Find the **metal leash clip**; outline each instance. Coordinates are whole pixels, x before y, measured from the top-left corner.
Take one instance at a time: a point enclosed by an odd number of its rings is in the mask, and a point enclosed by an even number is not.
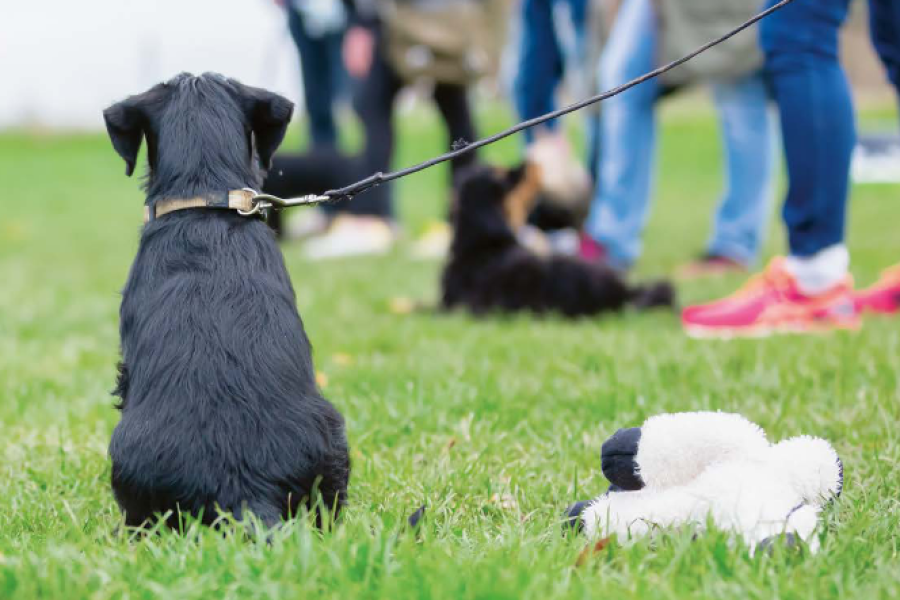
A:
[[[253,194],[252,199],[252,208],[247,211],[237,211],[243,216],[251,216],[270,209],[279,210],[285,208],[297,206],[315,204],[329,201],[333,198],[327,195],[319,195],[313,194],[285,199],[269,194],[257,192],[251,188],[242,188]]]

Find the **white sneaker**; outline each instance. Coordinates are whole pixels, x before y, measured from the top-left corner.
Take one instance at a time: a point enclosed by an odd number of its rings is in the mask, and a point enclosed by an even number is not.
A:
[[[374,255],[383,255],[391,249],[395,240],[395,232],[387,220],[377,217],[345,215],[340,215],[333,220],[327,232],[311,239],[303,247],[300,254],[311,261],[355,256]]]
[[[321,208],[314,207],[303,207],[295,211],[286,211],[282,216],[282,226],[284,239],[290,241],[297,241],[306,239],[324,233],[328,228],[330,219]]]

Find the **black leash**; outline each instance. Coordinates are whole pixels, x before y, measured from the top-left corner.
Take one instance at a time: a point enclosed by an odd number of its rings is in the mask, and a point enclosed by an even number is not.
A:
[[[294,200],[284,200],[263,194],[259,195],[261,199],[270,200],[279,207],[352,199],[355,195],[382,184],[411,175],[494,143],[524,130],[579,110],[618,95],[638,85],[665,73],[691,60],[699,55],[731,38],[794,1],[795,0],[782,0],[778,3],[758,14],[726,34],[704,45],[687,55],[613,89],[521,123],[494,135],[472,143],[455,142],[451,151],[416,165],[386,174],[379,172],[357,182],[342,188],[328,191],[320,196],[309,196]]]

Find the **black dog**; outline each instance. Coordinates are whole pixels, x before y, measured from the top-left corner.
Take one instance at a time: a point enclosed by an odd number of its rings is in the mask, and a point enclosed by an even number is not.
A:
[[[566,256],[540,257],[518,243],[515,232],[525,221],[533,206],[540,187],[540,169],[533,165],[525,165],[510,172],[478,164],[465,173],[460,183],[454,217],[454,230],[449,261],[444,270],[442,280],[444,308],[463,307],[476,314],[493,311],[506,312],[526,310],[538,313],[557,312],[570,317],[584,316],[623,308],[627,305],[643,308],[674,305],[674,292],[670,284],[664,282],[645,286],[630,287],[618,273],[606,265]]]
[[[107,109],[103,114],[114,146],[133,173],[142,137],[147,139],[149,168],[146,207],[155,217],[143,229],[137,254],[123,292],[120,327],[122,360],[116,393],[120,398],[121,419],[111,439],[112,487],[128,526],[139,526],[170,510],[168,525],[177,527],[180,512],[200,517],[210,525],[222,510],[242,520],[249,511],[269,527],[297,514],[300,505],[319,506],[317,492],[326,508],[338,510],[345,502],[350,466],[342,416],[317,390],[310,346],[295,304],[295,294],[271,229],[260,219],[220,208],[195,208],[159,215],[161,208],[177,200],[194,199],[218,207],[231,190],[260,187],[263,172],[284,135],[293,110],[293,103],[277,95],[212,73],[196,77],[184,74]]]

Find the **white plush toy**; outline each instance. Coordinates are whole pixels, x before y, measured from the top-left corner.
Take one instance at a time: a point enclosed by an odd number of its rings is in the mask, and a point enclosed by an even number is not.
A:
[[[752,552],[760,545],[781,534],[802,539],[815,552],[818,540],[814,533],[822,507],[842,492],[843,467],[834,449],[824,439],[802,436],[770,444],[761,428],[738,414],[695,412],[659,415],[649,418],[642,427],[620,430],[603,444],[602,471],[611,483],[609,492],[592,501],[579,503],[570,508],[570,515],[590,537],[618,534],[619,540],[642,536],[656,528],[688,525],[700,529],[711,519],[718,529],[741,535]]]

